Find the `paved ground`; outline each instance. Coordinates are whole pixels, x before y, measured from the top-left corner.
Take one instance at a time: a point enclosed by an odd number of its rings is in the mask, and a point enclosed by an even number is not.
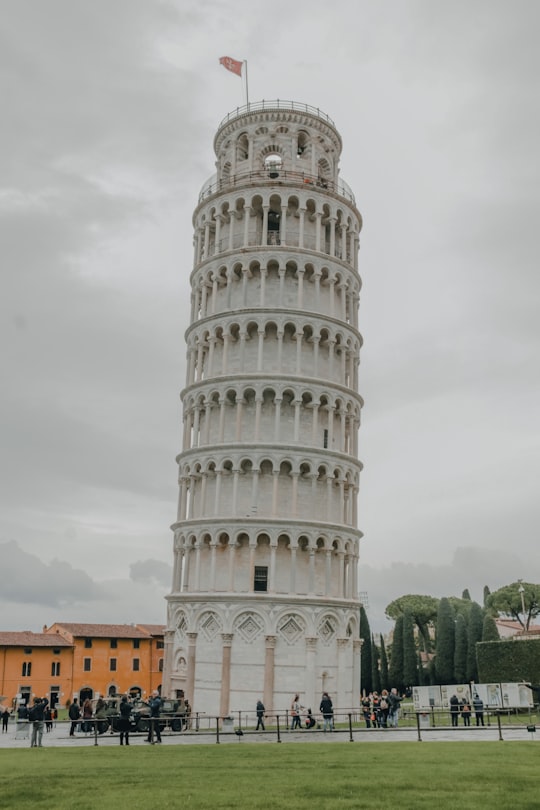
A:
[[[69,723],[58,723],[51,732],[43,734],[43,747],[84,747],[119,745],[119,735],[107,733],[96,737],[92,734],[77,734],[74,738],[69,737]],[[499,730],[496,724],[489,727],[452,728],[448,727],[424,728],[420,730],[421,739],[426,742],[455,741],[499,741]],[[352,741],[361,743],[390,742],[418,742],[418,732],[416,728],[409,728],[367,730],[359,727],[352,730]],[[292,732],[285,730],[280,732],[281,743],[308,742],[340,743],[351,741],[351,735],[348,729],[325,733],[319,730]],[[176,733],[165,731],[162,735],[164,745],[217,744],[216,731],[202,730],[198,732]],[[258,732],[248,729],[240,737],[233,733],[220,733],[219,740],[220,744],[277,743],[276,731]],[[0,733],[0,749],[10,748],[14,750],[31,746],[29,736],[24,736],[28,729],[17,730],[15,723],[10,722],[8,733]],[[537,732],[532,733],[524,726],[501,726],[501,734],[504,741],[540,741],[540,725]],[[131,734],[130,743],[137,746],[147,746],[145,734]]]

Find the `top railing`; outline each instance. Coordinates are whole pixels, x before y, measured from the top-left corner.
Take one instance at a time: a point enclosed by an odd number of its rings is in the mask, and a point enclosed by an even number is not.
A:
[[[263,100],[259,102],[251,103],[239,107],[225,116],[218,126],[218,130],[231,121],[241,116],[254,112],[276,110],[284,110],[302,112],[315,116],[324,121],[335,129],[336,127],[334,121],[325,113],[318,108],[306,104],[292,101],[276,99],[278,100]]]

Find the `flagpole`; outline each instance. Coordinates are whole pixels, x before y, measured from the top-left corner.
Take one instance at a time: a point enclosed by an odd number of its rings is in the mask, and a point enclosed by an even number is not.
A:
[[[248,65],[247,60],[244,60],[245,70],[245,81],[246,99],[246,103],[248,108],[249,108],[249,104],[248,83]]]

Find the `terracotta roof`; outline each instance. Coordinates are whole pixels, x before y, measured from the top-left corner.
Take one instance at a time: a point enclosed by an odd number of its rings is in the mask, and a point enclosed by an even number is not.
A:
[[[148,633],[152,635],[160,635],[160,636],[164,635],[166,629],[166,625],[144,624],[137,624],[137,628],[138,627],[142,629]]]
[[[0,646],[25,647],[68,647],[72,646],[70,642],[60,636],[41,633],[34,633],[30,631],[20,631],[8,632],[0,632]]]
[[[141,630],[136,626],[128,624],[97,624],[76,623],[56,622],[46,632],[57,637],[63,631],[68,633],[75,637],[128,638],[148,638],[148,633]]]

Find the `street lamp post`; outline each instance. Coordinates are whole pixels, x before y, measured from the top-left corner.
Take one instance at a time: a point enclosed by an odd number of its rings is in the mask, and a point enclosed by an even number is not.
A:
[[[524,592],[525,590],[522,584],[522,580],[518,580],[519,584],[518,592],[520,593],[521,599],[523,618],[523,623],[524,631],[527,632],[526,621],[526,615],[524,597]]]

